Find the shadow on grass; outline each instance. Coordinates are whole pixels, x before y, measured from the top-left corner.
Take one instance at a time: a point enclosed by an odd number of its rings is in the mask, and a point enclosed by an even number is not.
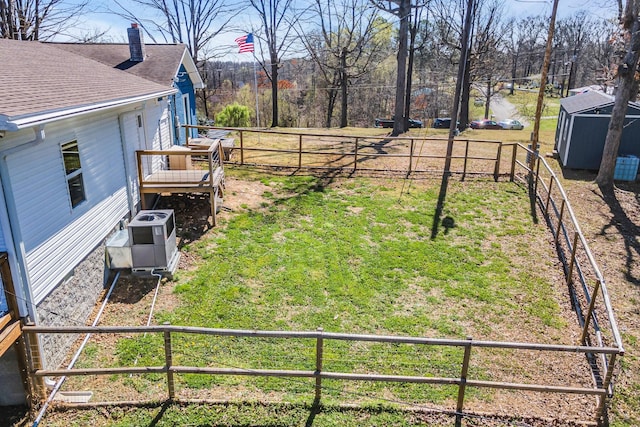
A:
[[[431,237],[432,240],[436,238],[438,234],[440,223],[441,225],[441,218],[444,207],[448,185],[451,173],[445,171],[442,176],[441,184],[436,207],[433,219]],[[442,220],[442,224],[445,229],[445,234],[447,234],[450,228],[452,228],[455,224],[455,220],[451,217],[447,217]]]
[[[640,277],[635,276],[633,270],[638,258],[640,257],[640,226],[633,221],[627,214],[621,204],[614,190],[606,188],[600,187],[603,201],[608,205],[612,215],[612,217],[608,224],[602,227],[599,234],[604,237],[609,229],[614,228],[623,237],[626,254],[625,267],[624,273],[626,281],[640,287]],[[636,206],[640,203],[640,196],[636,191],[634,195]]]

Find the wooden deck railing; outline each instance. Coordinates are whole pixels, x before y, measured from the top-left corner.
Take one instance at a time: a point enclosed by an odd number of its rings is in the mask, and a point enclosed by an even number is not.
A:
[[[145,194],[174,193],[209,193],[210,197],[212,224],[216,225],[216,215],[218,208],[218,200],[223,197],[225,181],[222,149],[220,144],[214,144],[205,150],[187,150],[183,151],[169,150],[140,150],[136,151],[138,169],[138,179],[141,196],[142,208],[146,209],[146,201]],[[191,162],[194,157],[203,158],[206,162],[206,169],[201,169],[199,164],[194,166]]]

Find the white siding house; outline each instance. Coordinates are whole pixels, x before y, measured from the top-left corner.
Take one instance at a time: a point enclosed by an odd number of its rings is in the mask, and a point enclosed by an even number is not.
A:
[[[0,55],[3,59],[3,85],[9,88],[0,99],[0,252],[7,252],[21,317],[46,325],[75,325],[85,322],[103,288],[102,271],[97,281],[87,277],[75,277],[74,272],[81,264],[91,261],[102,270],[103,244],[122,219],[136,213],[140,202],[135,149],[166,149],[173,143],[168,100],[177,92],[170,84],[162,85],[44,43],[7,40],[0,40]],[[55,367],[63,360],[67,343],[45,337],[40,343],[47,367]],[[20,403],[3,400],[3,396],[15,395],[3,389],[3,384],[15,384],[4,366],[14,366],[15,351],[0,355],[0,405]],[[164,167],[159,163],[149,168]]]

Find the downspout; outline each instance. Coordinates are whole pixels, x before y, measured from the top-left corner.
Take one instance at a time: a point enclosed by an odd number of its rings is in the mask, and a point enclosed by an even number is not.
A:
[[[122,119],[122,115],[118,115],[118,121],[120,129],[120,135],[123,158],[125,171],[126,182],[125,183],[127,190],[127,196],[130,216],[132,216],[136,213],[135,208],[136,204],[133,199],[133,192],[131,187],[130,182],[133,179],[137,180],[137,171],[135,177],[130,176],[131,172],[129,162],[127,157],[128,155],[126,144],[126,139],[124,133],[124,128]]]
[[[11,181],[8,171],[7,157],[12,154],[34,146],[43,142],[45,138],[44,125],[40,125],[34,128],[35,138],[32,140],[6,150],[1,153],[2,157],[2,167],[0,167],[0,176],[8,217],[8,223],[16,259],[17,272],[20,276],[28,317],[37,324],[38,321],[36,307],[33,297],[26,261],[26,255],[17,211],[15,205],[15,200],[13,196]]]
[[[176,94],[171,95],[169,102],[170,104],[169,112],[170,111],[172,127],[173,129],[173,145],[180,145],[179,130],[179,122],[177,114],[176,105]]]

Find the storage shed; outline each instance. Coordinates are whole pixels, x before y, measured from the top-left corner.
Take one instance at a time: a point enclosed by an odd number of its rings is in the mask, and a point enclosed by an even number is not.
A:
[[[597,91],[591,91],[562,99],[555,138],[555,148],[564,167],[575,169],[584,169],[595,170],[599,169],[609,123],[614,102],[614,97]],[[629,102],[619,149],[619,155],[634,155],[640,157],[640,104]]]

